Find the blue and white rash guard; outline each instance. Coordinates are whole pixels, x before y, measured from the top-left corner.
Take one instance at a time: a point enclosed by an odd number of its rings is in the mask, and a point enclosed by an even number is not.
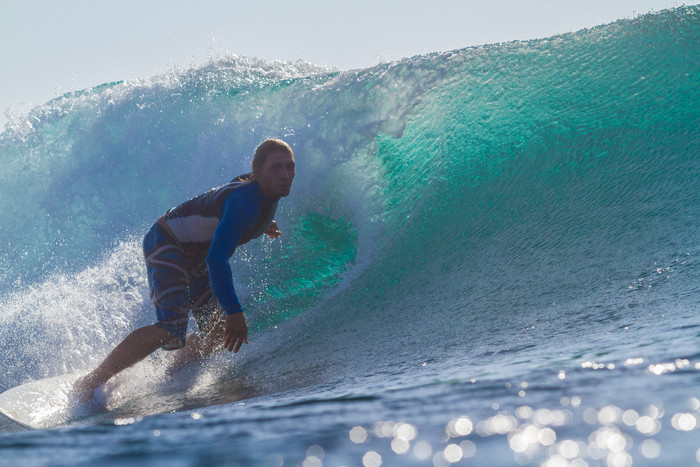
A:
[[[243,311],[234,289],[232,276],[228,260],[233,254],[238,246],[262,235],[273,220],[278,202],[263,193],[257,181],[247,180],[248,176],[241,176],[222,186],[211,190],[169,210],[159,221],[179,244],[192,260],[193,267],[206,261],[212,291],[227,315]]]

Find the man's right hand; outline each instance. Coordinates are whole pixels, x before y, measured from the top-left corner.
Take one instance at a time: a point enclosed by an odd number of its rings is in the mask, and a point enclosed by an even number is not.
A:
[[[230,352],[231,351],[237,353],[244,342],[248,343],[247,337],[248,331],[246,320],[243,312],[239,312],[227,316],[226,318],[224,340],[224,348]]]

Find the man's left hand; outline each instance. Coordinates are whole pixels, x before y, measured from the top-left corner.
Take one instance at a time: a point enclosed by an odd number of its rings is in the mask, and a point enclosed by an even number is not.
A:
[[[264,233],[270,237],[270,238],[275,239],[279,238],[282,234],[275,221],[273,220],[268,227]]]

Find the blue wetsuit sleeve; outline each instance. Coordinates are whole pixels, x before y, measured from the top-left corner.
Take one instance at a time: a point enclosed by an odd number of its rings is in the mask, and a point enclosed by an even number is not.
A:
[[[223,309],[226,315],[243,311],[234,288],[232,275],[228,260],[233,254],[246,228],[254,222],[256,217],[256,212],[253,206],[234,195],[230,195],[223,207],[220,222],[215,230],[206,260],[212,290]]]

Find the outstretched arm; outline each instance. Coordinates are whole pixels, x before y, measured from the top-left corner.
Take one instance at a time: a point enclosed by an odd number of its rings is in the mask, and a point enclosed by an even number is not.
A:
[[[234,253],[246,226],[254,222],[256,214],[253,207],[230,196],[224,206],[221,219],[214,233],[206,261],[209,273],[212,290],[224,310],[226,317],[226,325],[224,337],[224,348],[237,352],[242,344],[247,342],[247,326],[238,297],[235,292],[231,270],[227,259]]]

